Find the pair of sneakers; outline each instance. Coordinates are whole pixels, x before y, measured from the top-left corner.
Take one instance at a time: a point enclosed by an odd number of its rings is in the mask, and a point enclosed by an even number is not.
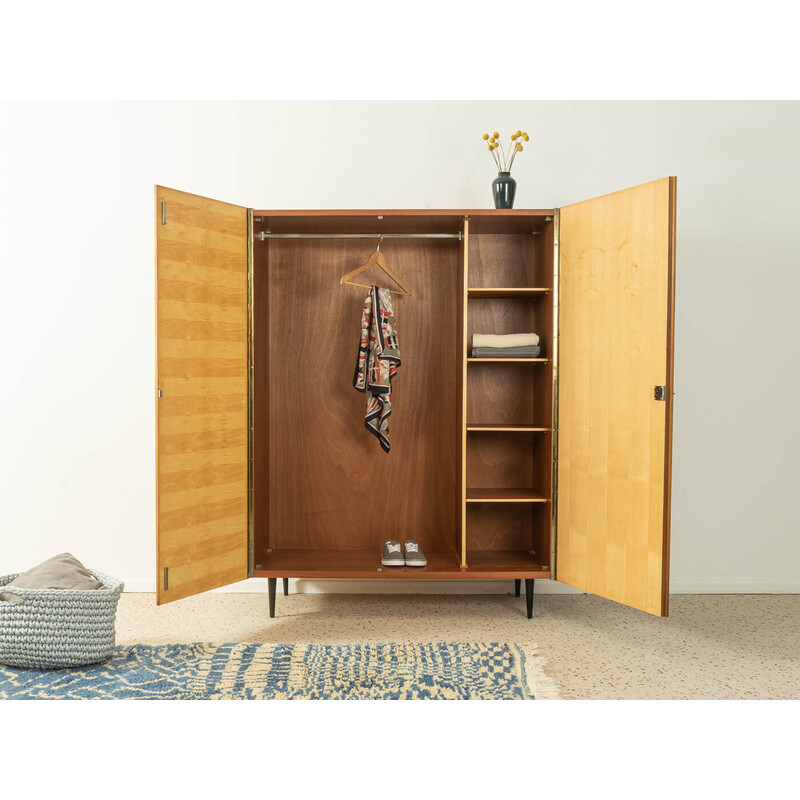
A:
[[[383,547],[381,558],[382,565],[387,566],[402,566],[423,567],[427,565],[427,560],[418,543],[412,540],[406,541],[402,547],[398,541],[392,540],[387,540]]]

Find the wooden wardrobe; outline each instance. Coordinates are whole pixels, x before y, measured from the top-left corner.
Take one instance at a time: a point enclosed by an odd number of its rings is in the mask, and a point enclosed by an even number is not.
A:
[[[157,527],[158,603],[164,603],[255,576],[270,578],[270,614],[274,614],[276,578],[505,579],[525,582],[530,617],[534,579],[552,579],[663,617],[668,606],[675,248],[675,178],[667,178],[555,210],[452,210],[258,211],[156,186],[157,434]],[[365,290],[339,283],[341,276],[364,262],[383,235],[381,250],[391,268],[412,288],[413,297],[393,297],[402,364],[394,384],[389,455],[364,428],[365,396],[352,388]],[[472,333],[532,332],[541,336],[540,359],[472,359],[469,353]],[[416,539],[428,557],[427,568],[381,567],[380,552],[386,539]],[[382,284],[382,273],[374,268],[359,278]]]

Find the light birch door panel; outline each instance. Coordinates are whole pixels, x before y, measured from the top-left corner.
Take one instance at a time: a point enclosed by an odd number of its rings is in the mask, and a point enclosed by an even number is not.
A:
[[[206,358],[208,351],[208,342],[193,340],[182,341],[178,340],[162,340],[160,355],[164,358],[176,358],[191,359]],[[229,358],[240,360],[241,356],[241,348],[238,342],[214,342],[215,352],[218,358]]]
[[[247,393],[247,377],[237,378],[215,378],[211,377],[191,378],[174,377],[162,379],[160,386],[165,396],[172,398],[198,398],[212,396],[238,395],[242,392]]]
[[[161,430],[163,435],[215,431],[224,431],[235,429],[239,423],[238,408],[234,407],[222,413],[207,414],[202,411],[193,416],[173,415],[163,417]]]
[[[211,249],[204,243],[195,243],[185,237],[171,239],[165,235],[159,249],[166,261],[180,262],[192,265],[223,270],[237,271],[239,267],[239,252],[225,249]]]
[[[163,318],[159,320],[159,335],[169,339],[188,340],[196,340],[212,342],[240,342],[241,326],[239,321],[229,322],[220,322],[200,320],[192,320]]]
[[[196,564],[202,564],[220,572],[226,571],[230,566],[225,560],[230,553],[235,553],[236,542],[240,534],[241,517],[233,517],[215,525],[211,530],[203,530],[203,526],[192,526],[184,529],[176,530],[171,546],[165,549],[164,556],[174,563],[188,565],[170,570],[172,579],[177,579],[181,569],[186,574]],[[222,557],[220,564],[211,566],[206,563],[211,557]]]
[[[231,507],[220,504],[220,513],[224,512],[227,516],[221,517],[211,514],[206,522],[194,522],[190,524],[181,524],[186,522],[186,518],[178,519],[178,527],[168,527],[171,534],[168,545],[164,547],[164,556],[175,563],[180,562],[175,556],[178,551],[183,548],[188,549],[191,544],[201,547],[213,542],[224,542],[227,537],[232,537],[240,534],[243,518],[246,523],[246,517],[227,515]]]
[[[230,430],[211,430],[195,432],[174,434],[164,434],[160,435],[159,448],[160,453],[171,454],[199,453],[211,450],[228,449],[234,447],[247,446],[247,432],[237,428]]]
[[[674,259],[674,178],[667,178],[561,209],[559,313],[557,580],[654,614],[668,614],[668,485],[671,403],[655,399],[654,389],[671,381],[671,326]]]
[[[176,320],[200,322],[237,323],[240,315],[239,306],[227,307],[217,304],[208,304],[193,302],[184,302],[180,300],[171,300],[161,297],[160,302],[159,312],[165,320]]]
[[[157,401],[157,459],[158,603],[163,603],[247,578],[248,472],[248,286],[247,209],[160,187],[156,187],[157,335],[157,385],[162,395]]]
[[[231,485],[239,486],[240,470],[240,465],[237,461],[231,464],[226,464],[209,466],[205,465],[199,468],[166,472],[162,471],[159,477],[159,490],[164,493],[171,492],[176,492],[182,489],[203,489],[209,487]],[[203,453],[199,455],[205,456],[207,454]]]
[[[190,469],[231,465],[238,465],[242,457],[247,458],[247,446],[240,448],[228,448],[210,452],[206,451],[171,455],[161,455],[159,460],[160,474],[164,476]]]
[[[235,378],[241,376],[242,370],[247,370],[247,359],[235,359],[220,357],[213,358],[163,357],[160,361],[160,373],[162,377],[193,378],[211,377],[216,378]]]
[[[166,299],[175,299],[224,307],[230,306],[238,307],[239,297],[238,274],[234,272],[198,267],[191,265],[168,262],[160,269],[162,296]],[[190,275],[193,280],[186,280]]]
[[[246,519],[246,514],[241,513],[241,504],[238,498],[231,499],[209,501],[199,506],[191,506],[170,511],[164,510],[159,510],[159,529],[162,534],[200,526],[208,523],[211,531],[221,529],[222,522],[231,519]],[[159,552],[169,553],[174,537],[165,536],[159,546]]]
[[[167,488],[161,489],[163,478],[159,477],[160,498],[159,503],[160,508],[165,514],[173,511],[202,509],[212,496],[217,501],[236,500],[242,491],[242,480],[229,481],[216,485],[210,482],[207,486],[187,488]],[[163,482],[169,485],[173,484],[170,476],[164,476]],[[246,490],[246,479],[244,483]]]

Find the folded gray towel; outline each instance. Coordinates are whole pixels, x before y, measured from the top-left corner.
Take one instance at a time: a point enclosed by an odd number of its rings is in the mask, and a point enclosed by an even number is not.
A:
[[[541,346],[520,346],[507,348],[493,347],[483,347],[473,348],[471,354],[471,358],[536,358],[540,356],[541,350]]]

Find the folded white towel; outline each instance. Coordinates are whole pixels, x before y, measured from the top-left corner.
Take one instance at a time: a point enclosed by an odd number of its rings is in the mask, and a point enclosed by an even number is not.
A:
[[[504,347],[502,348],[525,346],[537,346],[540,340],[538,335],[534,333],[523,333],[502,335],[494,334],[482,334],[474,333],[472,339],[472,348],[491,347]]]

